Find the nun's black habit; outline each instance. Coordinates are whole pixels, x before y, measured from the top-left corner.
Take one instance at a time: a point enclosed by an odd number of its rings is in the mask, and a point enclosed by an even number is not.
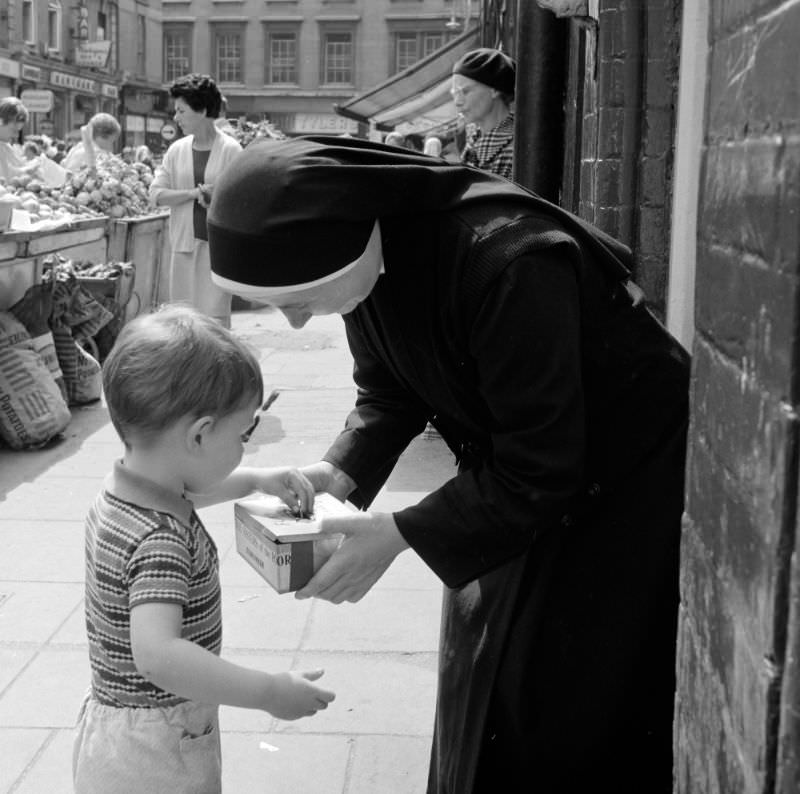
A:
[[[212,270],[230,282],[271,287],[313,280],[352,261],[362,252],[375,217],[380,221],[385,270],[369,297],[344,319],[354,360],[358,399],[343,431],[324,457],[359,484],[351,500],[366,507],[389,475],[399,455],[430,420],[459,460],[459,474],[414,506],[393,514],[402,536],[445,583],[437,711],[429,788],[430,794],[462,794],[516,790],[550,794],[671,792],[671,747],[679,546],[688,391],[688,357],[642,304],[635,305],[624,285],[631,262],[629,250],[563,211],[499,177],[357,140],[318,138],[256,145],[247,149],[217,185],[209,218]]]

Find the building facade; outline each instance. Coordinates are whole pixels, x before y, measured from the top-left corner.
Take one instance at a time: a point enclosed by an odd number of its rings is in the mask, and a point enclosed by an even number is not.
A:
[[[333,107],[432,53],[462,30],[463,0],[163,0],[163,79],[165,87],[185,72],[207,72],[216,78],[228,102],[227,116],[269,120],[285,133],[363,134],[356,121],[334,114]]]
[[[107,112],[119,118],[126,134],[121,143],[145,143],[147,113],[140,113],[127,124],[126,97],[145,93],[153,97],[145,104],[150,114],[160,115],[154,108],[162,106],[161,120],[149,123],[156,137],[167,116],[166,103],[158,97],[164,94],[161,85],[161,0],[76,0],[73,5],[60,0],[0,0],[0,96],[19,95],[32,113],[28,131],[58,138],[76,138],[81,125],[97,112]]]

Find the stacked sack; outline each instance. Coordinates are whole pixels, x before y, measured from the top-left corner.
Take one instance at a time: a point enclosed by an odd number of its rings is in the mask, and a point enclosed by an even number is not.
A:
[[[83,346],[114,318],[114,313],[98,302],[90,292],[81,286],[69,261],[61,260],[44,273],[42,283],[30,287],[21,300],[5,312],[0,312],[0,441],[15,450],[38,448],[61,434],[71,420],[69,406],[85,404],[100,399],[102,386],[100,364]]]
[[[71,417],[66,401],[56,380],[39,354],[27,328],[10,312],[0,312],[0,439],[15,450],[40,447],[62,432],[68,424]]]

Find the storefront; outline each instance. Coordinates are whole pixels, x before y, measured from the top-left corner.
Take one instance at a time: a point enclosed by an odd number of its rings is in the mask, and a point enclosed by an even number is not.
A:
[[[332,113],[296,112],[279,112],[277,113],[265,114],[270,122],[287,135],[319,134],[330,135],[358,135],[360,131],[358,121]]]
[[[66,102],[64,92],[55,89],[49,82],[48,71],[32,64],[23,63],[19,65],[20,72],[15,94],[21,97],[32,94],[36,96],[38,92],[47,92],[49,102],[33,103],[29,109],[30,115],[29,121],[25,129],[25,134],[45,134],[52,137],[62,137],[66,128]]]
[[[453,64],[465,53],[479,44],[480,27],[476,26],[467,30],[430,55],[365,92],[350,99],[344,103],[333,106],[336,112],[345,118],[357,120],[370,126],[373,137],[379,138],[381,132],[395,130],[405,135],[418,135],[434,134],[443,139],[453,138],[457,133],[458,115],[450,94],[450,87]]]
[[[121,119],[123,130],[123,145],[132,147],[146,145],[157,154],[167,147],[160,133],[162,127],[171,117],[169,110],[169,94],[162,89],[143,85],[125,84],[120,91]]]
[[[0,57],[0,98],[14,95],[15,91],[15,82],[20,78],[20,66],[18,62],[6,58]]]
[[[51,71],[49,84],[55,92],[62,91],[65,98],[65,104],[68,109],[67,124],[67,131],[80,129],[98,110],[98,84],[95,80],[60,71]]]
[[[116,86],[106,83],[100,83],[99,106],[98,112],[102,112],[110,114],[116,117],[119,115],[119,92]]]

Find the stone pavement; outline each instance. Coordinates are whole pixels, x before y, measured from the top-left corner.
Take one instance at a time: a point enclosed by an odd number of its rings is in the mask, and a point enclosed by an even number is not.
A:
[[[221,714],[225,794],[421,794],[425,789],[434,704],[441,585],[411,551],[404,552],[370,593],[358,604],[335,605],[278,595],[238,556],[234,544],[232,503],[200,511],[220,550],[223,593],[224,657],[265,670],[325,668],[324,682],[338,694],[331,708],[306,721],[282,722],[263,712],[223,708]],[[65,794],[71,791],[70,771],[72,728],[88,679],[88,661],[83,620],[83,517],[121,448],[102,404],[76,408],[65,439],[47,450],[19,452],[0,451],[0,792],[19,794]],[[249,442],[243,463],[250,465],[300,465],[318,460],[340,427],[354,397],[350,360],[339,316],[316,318],[303,330],[294,331],[271,309],[234,312],[233,328],[259,348],[266,387],[282,390]],[[411,445],[373,506],[388,511],[413,503],[455,473],[453,457],[438,438],[420,437]]]

